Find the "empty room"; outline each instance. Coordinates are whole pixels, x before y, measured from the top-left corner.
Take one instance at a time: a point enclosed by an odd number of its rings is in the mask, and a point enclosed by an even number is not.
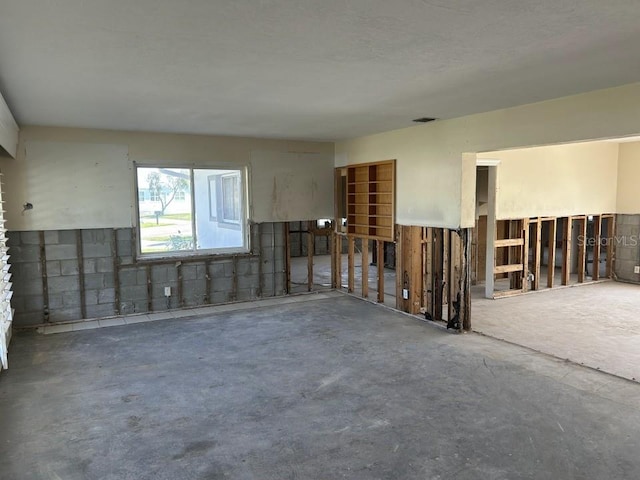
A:
[[[0,0],[0,479],[237,479],[623,479],[640,477],[640,196],[640,78],[636,69],[640,19],[638,2],[398,1],[162,1]]]

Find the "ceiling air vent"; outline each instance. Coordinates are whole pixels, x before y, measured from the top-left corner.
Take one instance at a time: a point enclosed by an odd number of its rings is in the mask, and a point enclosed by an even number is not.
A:
[[[421,117],[423,118],[418,118],[413,120],[413,122],[420,123],[426,123],[431,122],[436,120],[436,118],[426,117]]]

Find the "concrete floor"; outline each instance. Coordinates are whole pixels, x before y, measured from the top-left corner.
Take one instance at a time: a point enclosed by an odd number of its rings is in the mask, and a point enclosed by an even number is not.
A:
[[[569,360],[629,379],[640,380],[640,286],[609,281],[588,285],[555,289],[495,300],[482,299],[484,285],[473,286],[472,307],[472,327],[474,331],[519,344],[560,358]]]
[[[0,375],[0,476],[3,480],[76,479],[334,479],[607,479],[640,478],[640,385],[475,334],[452,334],[420,320],[338,293],[328,293],[281,305],[49,335],[19,332],[12,343],[10,369]]]

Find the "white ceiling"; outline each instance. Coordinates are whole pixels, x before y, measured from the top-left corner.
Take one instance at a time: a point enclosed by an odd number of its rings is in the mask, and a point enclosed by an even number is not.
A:
[[[20,125],[29,124],[249,136],[333,140],[410,126],[414,118],[425,116],[449,118],[640,81],[640,3],[636,0],[123,0],[0,0],[0,89]]]

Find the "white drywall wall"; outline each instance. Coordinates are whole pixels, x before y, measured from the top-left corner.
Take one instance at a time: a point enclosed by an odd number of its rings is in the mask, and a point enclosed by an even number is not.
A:
[[[251,179],[253,203],[253,218],[257,221],[285,221],[289,220],[333,218],[333,155],[314,153],[297,153],[266,151],[253,151],[251,155]]]
[[[176,166],[202,166],[206,167],[245,166],[258,171],[250,177],[249,191],[251,201],[256,208],[251,220],[260,222],[307,219],[312,214],[322,217],[331,216],[333,205],[333,158],[334,148],[332,143],[257,139],[247,138],[129,132],[27,126],[21,129],[16,160],[0,158],[0,167],[5,175],[7,225],[10,230],[40,230],[44,229],[129,227],[135,225],[133,205],[135,201],[133,165]],[[23,202],[33,202],[34,210],[22,213]],[[277,181],[274,195],[274,176]]]
[[[406,225],[423,225],[454,228],[473,226],[475,217],[475,197],[470,180],[475,177],[475,163],[471,162],[465,152],[484,152],[514,148],[608,138],[637,134],[640,130],[640,83],[501,110],[431,123],[354,139],[341,141],[336,144],[336,166],[395,158],[397,162],[397,222]]]
[[[620,152],[619,156],[618,173],[617,212],[623,214],[640,214],[640,142],[635,142],[631,143],[622,143],[619,148]]]
[[[478,158],[500,159],[497,180],[498,186],[496,213],[497,219],[513,219],[538,216],[564,216],[615,212],[618,175],[618,144],[607,142],[587,142],[581,143],[509,150],[479,154]]]

